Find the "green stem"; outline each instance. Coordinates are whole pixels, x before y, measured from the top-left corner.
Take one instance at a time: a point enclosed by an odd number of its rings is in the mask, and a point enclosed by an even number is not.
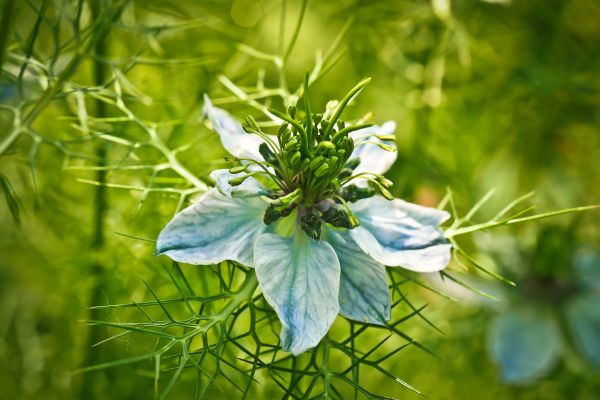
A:
[[[118,4],[110,10],[111,14],[107,14],[107,18],[103,25],[100,25],[95,34],[89,40],[86,44],[76,51],[73,57],[62,72],[58,75],[56,80],[48,86],[48,88],[44,91],[31,110],[23,119],[21,125],[28,128],[62,89],[63,84],[76,72],[81,62],[90,50],[92,46],[102,41],[108,32],[111,22],[118,18],[124,7],[119,1]],[[0,144],[0,156],[17,139],[22,130],[15,128]]]
[[[91,36],[86,45],[77,50],[75,54],[63,71],[59,74],[55,83],[50,85],[38,100],[32,110],[24,117],[23,126],[29,126],[33,122],[60,91],[64,82],[77,71],[78,67],[89,51],[93,47],[104,40],[109,31],[112,21],[118,19],[124,7],[123,1],[118,1],[115,6],[111,7],[108,11],[105,11],[105,20],[100,22],[104,23],[98,26],[97,31]],[[100,19],[94,20],[99,22]]]
[[[200,333],[205,332],[216,324],[223,322],[243,303],[250,300],[254,292],[258,286],[258,280],[254,269],[249,268],[247,272],[246,278],[241,285],[239,290],[231,296],[231,301],[212,319],[207,324],[201,325],[180,338],[180,340],[189,340]]]
[[[21,132],[21,130],[17,127],[15,127],[9,134],[0,144],[0,154],[1,156],[19,136]],[[14,121],[18,123],[18,119],[16,116],[14,120]]]
[[[327,336],[325,336],[322,342],[323,354],[322,358],[321,373],[323,378],[324,386],[324,393],[328,396],[331,390],[330,386],[331,376],[331,371],[329,366],[329,362],[330,344]]]
[[[289,44],[283,57],[283,64],[287,63],[287,61],[294,47],[298,37],[302,24],[307,6],[308,0],[303,1],[298,21]]]
[[[247,272],[246,278],[241,285],[240,290],[233,295],[232,299],[222,311],[217,315],[216,320],[222,322],[226,320],[241,304],[250,299],[258,286],[258,281],[257,276],[253,268],[249,268]]]
[[[370,127],[374,125],[373,123],[363,123],[365,124],[360,124],[349,126],[340,130],[333,136],[331,142],[335,143],[340,140],[343,136],[347,135],[352,132]]]
[[[0,18],[0,84],[2,81],[2,67],[6,56],[5,49],[8,41],[8,37],[12,23],[15,19],[13,13],[15,11],[15,7],[14,7],[17,2],[11,0],[7,0],[3,6],[2,10],[2,14]]]
[[[370,82],[371,78],[370,77],[363,80],[353,87],[350,91],[342,100],[338,106],[326,129],[325,134],[326,138],[330,134],[334,126],[341,115],[343,111],[349,102]]]
[[[188,170],[180,163],[175,154],[168,149],[160,139],[157,135],[153,135],[152,139],[154,145],[158,150],[162,152],[167,159],[172,169],[178,174],[187,180],[191,183],[198,189],[204,191],[208,191],[208,186]]]
[[[505,225],[512,225],[524,222],[547,218],[567,214],[592,210],[600,208],[600,205],[591,205],[560,210],[531,216],[504,220],[500,221],[492,221],[458,229],[447,229],[444,236],[449,239],[462,235],[492,228]]]
[[[287,122],[297,129],[302,140],[301,142],[302,148],[305,154],[309,154],[308,140],[307,133],[303,126],[297,121],[293,118],[274,109],[269,109],[270,113],[283,120]]]
[[[95,152],[97,163],[96,181],[99,183],[95,189],[93,216],[93,231],[91,241],[92,250],[97,255],[104,251],[105,239],[105,219],[108,203],[106,185],[107,177],[106,162],[107,154],[106,143],[99,141],[96,146]],[[105,35],[99,37],[94,46],[94,52],[97,57],[93,65],[94,84],[99,87],[103,85],[106,79],[106,64],[100,60],[105,58],[107,51]],[[102,303],[102,291],[105,285],[104,272],[104,266],[97,260],[93,260],[91,267],[91,274],[95,283],[90,299],[92,306]],[[101,355],[99,351],[89,351],[95,343],[99,342],[103,333],[97,329],[92,329],[88,337],[87,344],[88,353],[85,360],[85,365],[93,365],[99,363]],[[95,394],[92,374],[88,374],[83,384],[82,389],[83,398],[93,398]],[[92,1],[92,13],[94,21],[98,21],[102,14],[102,5],[100,0]],[[96,112],[98,117],[102,118],[107,116],[106,104],[100,100],[96,100]],[[101,318],[100,310],[91,310],[89,319],[96,320]]]
[[[304,79],[304,96],[303,94],[306,117],[306,131],[307,135],[308,147],[311,151],[313,148],[315,143],[314,142],[312,132],[313,129],[312,124],[312,116],[310,107],[309,90],[309,75],[306,71]]]

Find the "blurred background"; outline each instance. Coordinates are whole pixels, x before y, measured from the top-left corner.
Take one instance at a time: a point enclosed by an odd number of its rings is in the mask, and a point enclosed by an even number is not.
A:
[[[134,238],[154,239],[178,207],[191,199],[182,195],[190,186],[171,170],[159,168],[166,156],[143,128],[150,126],[191,174],[205,180],[212,169],[228,165],[218,137],[201,122],[202,94],[209,93],[216,103],[241,118],[246,110],[223,83],[230,81],[243,88],[277,88],[278,76],[273,64],[240,50],[239,43],[275,55],[292,35],[302,8],[301,1],[287,1],[281,32],[282,2],[273,0],[195,1],[23,1],[3,0],[0,21],[0,190],[0,399],[151,398],[154,364],[144,363],[75,375],[75,369],[151,350],[152,342],[127,336],[99,346],[92,346],[116,332],[89,326],[83,320],[124,318],[89,306],[150,300],[145,280],[166,298],[176,294],[149,242]],[[339,60],[312,88],[313,109],[322,108],[328,100],[341,98],[358,80],[370,75],[373,81],[346,113],[356,119],[372,110],[376,123],[392,120],[397,123],[398,160],[387,176],[394,182],[393,195],[424,205],[437,206],[450,186],[462,215],[493,187],[496,193],[473,220],[485,222],[509,202],[533,190],[537,212],[600,203],[600,3],[587,0],[499,0],[341,1],[308,3],[296,45],[286,64],[288,86],[298,88],[305,71],[313,66],[319,49],[326,52],[342,31]],[[474,272],[462,274],[469,284],[496,297],[496,302],[433,276],[423,278],[429,285],[450,295],[456,302],[414,284],[404,290],[415,306],[429,305],[422,313],[445,334],[441,334],[417,316],[401,326],[406,333],[437,353],[438,358],[410,345],[383,367],[434,399],[598,399],[600,391],[600,214],[590,212],[480,233],[459,241],[472,257],[518,284],[515,288]],[[414,399],[421,397],[378,374],[362,376],[391,397]],[[280,398],[275,384],[265,376],[248,398]],[[208,398],[238,398],[226,381],[214,386]],[[193,388],[184,382],[169,398],[192,398]],[[125,119],[116,99],[121,99],[144,126]],[[389,352],[407,341],[392,337],[382,350]],[[193,281],[198,267],[182,266]],[[87,127],[87,114],[97,118]]]

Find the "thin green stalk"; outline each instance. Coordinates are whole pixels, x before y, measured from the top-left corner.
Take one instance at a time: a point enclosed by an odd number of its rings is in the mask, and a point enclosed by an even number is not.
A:
[[[292,52],[298,38],[299,34],[303,21],[308,1],[309,0],[303,0],[301,9],[300,14],[291,39],[285,52],[283,56],[283,61],[285,65],[288,59]]]
[[[279,54],[283,54],[284,52],[285,38],[285,31],[286,9],[287,7],[286,0],[282,0],[281,3],[281,8],[279,26],[279,41],[278,46],[279,50]]]
[[[21,129],[20,131],[19,127],[14,127],[6,137],[0,143],[0,155],[2,155],[21,134]],[[18,121],[17,117],[13,120],[18,123]]]
[[[311,113],[309,93],[309,75],[307,71],[304,78],[304,92],[303,96],[306,116],[306,129],[309,151],[313,148],[315,143],[314,142],[312,133],[313,129],[312,115]]]
[[[41,113],[60,91],[63,85],[77,70],[80,64],[87,55],[90,50],[99,42],[103,40],[108,33],[112,22],[118,19],[124,8],[125,1],[120,1],[108,10],[102,18],[101,23],[98,27],[96,32],[91,36],[87,43],[77,50],[71,60],[64,69],[58,76],[54,84],[50,85],[38,100],[30,112],[25,117],[23,121],[23,126],[29,126]]]
[[[589,206],[585,206],[566,209],[539,214],[531,216],[511,219],[507,219],[500,221],[492,221],[458,229],[448,229],[445,233],[445,237],[449,239],[462,235],[505,225],[512,225],[520,223],[557,216],[561,215],[598,209],[600,205],[593,205]]]
[[[95,152],[97,163],[96,179],[99,184],[95,187],[93,214],[92,218],[93,230],[91,241],[92,250],[97,254],[103,251],[105,243],[105,216],[108,209],[108,202],[106,186],[107,180],[107,172],[106,168],[107,150],[105,141],[97,141]],[[102,60],[108,52],[104,34],[94,45],[94,52],[98,57],[94,60],[93,71],[95,85],[100,88],[106,80],[106,66]],[[105,285],[104,272],[104,266],[97,260],[93,260],[91,267],[91,274],[95,283],[90,300],[92,305],[100,304],[102,300],[102,290]],[[82,386],[82,392],[83,398],[94,398],[93,374],[88,374]],[[88,337],[87,350],[101,340],[103,332],[98,329],[92,329]],[[87,365],[94,365],[99,363],[101,355],[99,351],[89,351],[85,360]],[[92,4],[92,14],[95,21],[101,19],[102,9],[101,0],[94,0]],[[107,116],[106,104],[97,98],[96,103],[96,113],[99,118],[103,118]],[[100,309],[90,310],[90,320],[98,320],[102,318]]]
[[[22,98],[24,97],[23,88],[23,77],[29,63],[29,60],[33,54],[33,51],[35,44],[42,22],[44,19],[47,11],[50,4],[50,0],[44,0],[38,12],[37,17],[31,32],[27,41],[25,59],[21,66],[17,79],[19,92]]]
[[[199,334],[207,331],[216,324],[226,321],[240,305],[247,301],[251,301],[251,298],[258,285],[258,280],[254,269],[248,269],[246,278],[240,287],[240,290],[232,295],[229,303],[213,318],[206,325],[198,325],[197,328],[182,336],[179,340],[185,341],[194,337]]]
[[[12,17],[14,13],[16,1],[10,0],[6,0],[2,8],[2,14],[0,20],[0,85],[2,81],[2,73],[1,73],[6,53],[5,54],[5,50],[8,40],[8,35],[12,24],[11,22],[16,19]]]
[[[370,77],[364,79],[354,86],[346,96],[342,100],[338,106],[325,131],[325,136],[328,136],[347,105],[370,81],[371,79]]]
[[[330,345],[329,340],[326,334],[322,341],[323,354],[322,356],[321,373],[323,378],[324,388],[324,393],[327,397],[331,391],[331,379],[332,373],[329,365]]]

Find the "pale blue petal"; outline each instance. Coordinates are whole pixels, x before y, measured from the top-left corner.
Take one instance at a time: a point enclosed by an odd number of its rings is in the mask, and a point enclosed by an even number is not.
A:
[[[572,301],[567,308],[566,314],[571,330],[573,339],[584,356],[595,368],[600,369],[600,294],[596,293],[584,297],[580,297]]]
[[[249,267],[253,266],[253,247],[255,239],[267,229],[262,220],[267,205],[262,199],[257,197],[240,199],[227,197],[215,189],[211,189],[202,196],[196,203],[177,214],[168,224],[159,235],[157,242],[157,254],[164,254],[179,262],[204,265],[217,263],[226,260],[230,260],[238,262]]]
[[[257,135],[248,133],[244,131],[241,123],[224,110],[213,106],[208,96],[205,94],[203,113],[209,120],[214,131],[219,134],[222,143],[224,147],[229,153],[238,158],[245,158],[262,161],[263,158],[259,151],[259,147],[263,140]]]
[[[267,233],[260,236],[255,243],[255,266],[258,279],[266,300],[275,310],[282,324],[281,339],[283,349],[297,355],[317,345],[327,332],[339,311],[338,297],[340,276],[340,265],[334,250],[327,242],[310,239],[304,232],[298,230],[291,238],[284,238],[274,234]]]
[[[215,170],[210,173],[210,178],[214,180],[216,184],[216,188],[223,194],[228,197],[234,197],[238,198],[259,196],[268,194],[268,189],[255,179],[251,177],[246,178],[240,185],[232,186],[229,182],[232,178],[244,176],[244,173],[231,174],[228,169],[218,169],[220,170]]]
[[[390,296],[385,266],[379,263],[362,251],[350,237],[347,231],[337,231],[329,230],[326,235],[326,239],[335,250],[339,260],[341,269],[339,298],[340,308],[340,314],[347,318],[363,322],[381,325],[385,325],[390,318]]]
[[[350,204],[351,209],[360,222],[360,226],[350,231],[352,237],[362,250],[379,262],[388,266],[400,266],[407,269],[419,272],[434,272],[445,268],[449,262],[451,246],[447,242],[439,225],[450,217],[447,212],[410,203],[397,199],[389,201],[380,196],[376,196],[362,200]]]
[[[575,267],[577,271],[580,283],[584,287],[589,290],[596,291],[600,291],[600,252],[593,247],[589,246],[578,249],[575,255],[574,260]]]
[[[542,310],[531,308],[520,308],[516,310],[511,310],[503,314],[497,319],[492,327],[489,343],[490,352],[500,368],[502,378],[506,383],[522,384],[531,382],[541,377],[551,369],[557,360],[561,349],[560,330],[552,317]]]
[[[374,135],[391,135],[395,132],[396,125],[394,121],[389,121],[380,126],[374,126],[352,132],[350,136],[355,142],[355,148],[350,158],[356,158],[360,159],[360,163],[354,172],[355,174],[365,172],[369,172],[377,174],[383,174],[388,171],[395,161],[397,157],[397,151],[387,151],[372,143],[360,144],[364,141],[382,143],[392,147],[396,150],[396,144],[392,141],[382,141]]]

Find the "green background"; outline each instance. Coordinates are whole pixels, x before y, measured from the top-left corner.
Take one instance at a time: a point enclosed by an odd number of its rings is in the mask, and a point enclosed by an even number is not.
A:
[[[464,213],[494,186],[498,192],[477,217],[483,222],[511,200],[532,190],[539,212],[599,202],[600,139],[600,3],[587,0],[539,0],[506,2],[418,1],[309,1],[297,43],[287,65],[287,81],[293,89],[299,86],[304,72],[313,65],[317,49],[327,50],[346,22],[351,21],[341,45],[346,49],[336,66],[312,88],[313,109],[323,108],[327,100],[341,98],[358,80],[371,75],[372,82],[345,114],[355,119],[372,110],[375,122],[395,120],[399,159],[387,175],[394,183],[394,196],[434,207],[451,186],[460,212]],[[100,154],[113,165],[129,158],[132,146],[86,138],[74,124],[77,106],[73,97],[60,90],[41,108],[44,83],[33,64],[24,69],[22,90],[14,86],[26,57],[60,72],[77,51],[72,26],[81,3],[82,24],[88,27],[93,16],[115,7],[112,2],[8,1],[2,3],[3,74],[0,83],[1,103],[13,106],[26,101],[25,112],[39,107],[40,113],[30,126],[34,133],[21,135],[0,156],[0,175],[13,189],[0,211],[0,399],[117,398],[152,398],[153,364],[144,363],[83,374],[71,374],[77,368],[152,350],[148,338],[124,337],[97,347],[89,347],[117,331],[88,326],[82,320],[107,318],[124,322],[128,315],[88,310],[89,306],[151,299],[143,279],[165,297],[176,295],[161,266],[168,260],[154,257],[153,245],[120,234],[153,239],[172,216],[177,206],[177,195],[153,191],[139,204],[140,191],[112,188],[100,189],[81,180],[97,180],[138,187],[149,186],[150,170],[110,171],[104,174],[79,168],[92,165]],[[280,51],[280,1],[130,1],[110,26],[103,45],[95,45],[78,63],[67,81],[70,88],[95,88],[119,70],[128,80],[127,104],[138,118],[159,123],[158,132],[170,149],[186,146],[177,156],[189,171],[204,180],[212,169],[228,165],[218,137],[200,122],[203,92],[218,100],[232,96],[217,78],[222,74],[240,86],[253,86],[263,70],[267,87],[277,86],[277,74],[271,63],[253,59],[237,49],[240,42],[270,54]],[[429,306],[422,312],[445,332],[444,336],[416,317],[401,326],[406,332],[439,354],[439,360],[411,345],[381,366],[434,399],[595,399],[600,391],[600,375],[584,362],[563,359],[539,381],[523,386],[504,385],[485,347],[493,311],[479,301],[453,302],[416,286],[406,288],[413,304]],[[579,245],[599,250],[598,212],[552,220],[573,233],[554,245],[557,256],[548,261],[568,264]],[[389,396],[409,399],[421,397],[377,373],[364,373],[365,384]],[[148,140],[133,123],[113,121],[97,128],[135,144]],[[526,243],[546,222],[485,233],[492,242],[496,233],[509,234]],[[282,397],[268,376],[263,375],[250,398]],[[286,44],[299,16],[300,2],[288,2],[285,22]],[[99,105],[90,94],[84,94],[90,115],[120,116],[116,109]],[[236,398],[237,394],[227,381],[218,381],[208,398]],[[169,398],[193,398],[193,376],[185,377]],[[165,160],[153,147],[134,149],[145,163],[153,166]],[[494,259],[466,239],[464,248],[501,271]],[[9,112],[0,110],[0,141],[14,125]],[[179,184],[172,173],[160,174],[155,183],[160,187]],[[248,109],[230,103],[222,106],[241,118]],[[389,352],[406,341],[393,337],[381,350]],[[190,266],[182,266],[192,281],[203,277]],[[18,202],[19,213],[13,215],[7,205]],[[399,315],[410,309],[400,305]]]

